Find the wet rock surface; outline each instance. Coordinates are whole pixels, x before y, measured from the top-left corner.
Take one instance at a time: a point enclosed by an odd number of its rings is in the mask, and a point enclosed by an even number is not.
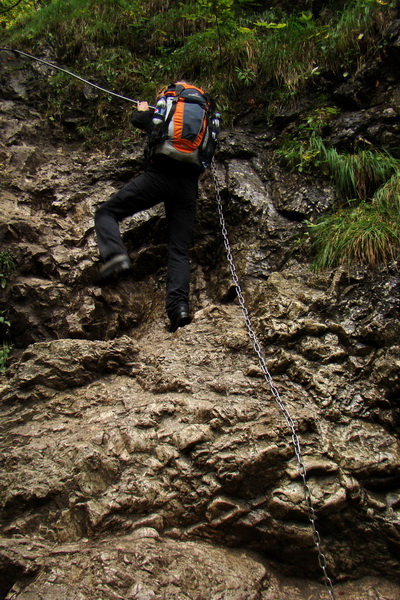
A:
[[[134,270],[129,278],[102,288],[92,284],[98,261],[93,225],[93,209],[141,167],[141,145],[113,155],[84,150],[46,122],[43,113],[26,105],[31,74],[16,71],[5,89],[0,107],[1,202],[0,245],[13,256],[17,268],[2,291],[0,307],[10,320],[14,349],[7,374],[0,379],[0,527],[0,598],[10,599],[255,600],[321,599],[328,597],[322,580],[290,429],[254,353],[234,291],[222,241],[210,173],[202,177],[196,230],[192,254],[192,324],[170,335],[165,326],[164,305],[166,225],[162,206],[127,220],[122,227]],[[400,551],[399,340],[399,278],[395,265],[381,272],[337,270],[314,274],[296,245],[305,218],[325,211],[335,193],[328,185],[284,172],[266,148],[257,154],[258,143],[239,131],[223,135],[217,174],[233,255],[252,320],[280,397],[295,422],[328,568],[339,598],[393,600],[399,596],[398,559]],[[2,65],[1,81],[7,80],[9,61]]]

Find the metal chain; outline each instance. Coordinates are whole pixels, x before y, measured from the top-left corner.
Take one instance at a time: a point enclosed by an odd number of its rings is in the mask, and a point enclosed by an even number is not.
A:
[[[270,388],[271,392],[284,416],[291,432],[292,441],[304,490],[304,494],[312,530],[313,540],[318,553],[318,559],[319,565],[323,572],[324,582],[331,600],[335,600],[334,592],[332,582],[327,573],[327,567],[326,558],[321,548],[321,540],[320,535],[316,527],[316,515],[312,502],[310,488],[308,484],[306,470],[302,456],[299,438],[297,434],[295,424],[275,385],[267,367],[259,341],[252,325],[238,277],[233,259],[224,216],[222,207],[222,203],[216,169],[215,162],[213,159],[211,166],[211,171],[213,176],[215,188],[218,213],[222,231],[223,239],[232,279],[236,288],[237,296],[243,315],[244,319],[254,350],[257,354],[264,377]]]

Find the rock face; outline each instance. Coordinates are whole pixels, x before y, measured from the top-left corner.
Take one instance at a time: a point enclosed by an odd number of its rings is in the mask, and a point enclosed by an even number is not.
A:
[[[239,130],[224,134],[216,173],[234,259],[251,319],[276,389],[272,389],[254,351],[235,294],[221,236],[212,177],[207,173],[201,183],[197,226],[192,253],[192,324],[170,335],[164,321],[166,229],[162,206],[130,219],[123,224],[124,237],[134,266],[132,277],[101,289],[92,283],[98,260],[93,228],[94,207],[137,172],[141,164],[141,144],[114,156],[84,150],[46,123],[43,113],[27,105],[32,68],[18,69],[8,60],[3,60],[0,84],[5,91],[0,105],[2,177],[0,227],[1,250],[11,253],[17,266],[2,292],[0,308],[10,321],[14,348],[7,373],[1,380],[0,598],[31,600],[296,600],[329,598],[319,564],[292,435],[279,401],[292,418],[300,443],[323,553],[337,596],[346,600],[394,600],[399,597],[400,512],[399,377],[400,366],[399,277],[395,267],[379,272],[335,270],[315,275],[296,244],[306,218],[327,211],[335,192],[324,183],[287,173],[276,163],[264,136]]]

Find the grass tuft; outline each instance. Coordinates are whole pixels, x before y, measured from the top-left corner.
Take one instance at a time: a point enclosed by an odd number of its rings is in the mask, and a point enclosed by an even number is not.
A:
[[[396,259],[400,249],[400,222],[398,217],[379,203],[367,203],[363,202],[354,207],[346,207],[328,216],[309,226],[309,231],[311,238],[311,246],[316,256],[313,265],[315,269],[330,268],[342,264],[348,267],[354,264],[363,264],[372,267],[387,264]]]

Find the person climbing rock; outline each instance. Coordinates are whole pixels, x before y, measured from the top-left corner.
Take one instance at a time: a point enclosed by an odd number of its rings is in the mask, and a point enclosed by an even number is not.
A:
[[[168,228],[168,254],[166,292],[166,311],[170,321],[169,331],[173,332],[191,321],[189,305],[190,268],[189,251],[195,219],[199,176],[211,162],[216,147],[219,130],[219,115],[215,111],[215,104],[201,89],[186,82],[179,81],[160,90],[155,108],[150,108],[146,101],[139,102],[132,118],[132,124],[148,133],[148,141],[145,152],[147,158],[145,171],[130,182],[97,208],[95,215],[95,225],[98,247],[103,263],[99,270],[97,283],[104,284],[129,271],[131,263],[120,234],[119,223],[125,218],[164,202]]]

